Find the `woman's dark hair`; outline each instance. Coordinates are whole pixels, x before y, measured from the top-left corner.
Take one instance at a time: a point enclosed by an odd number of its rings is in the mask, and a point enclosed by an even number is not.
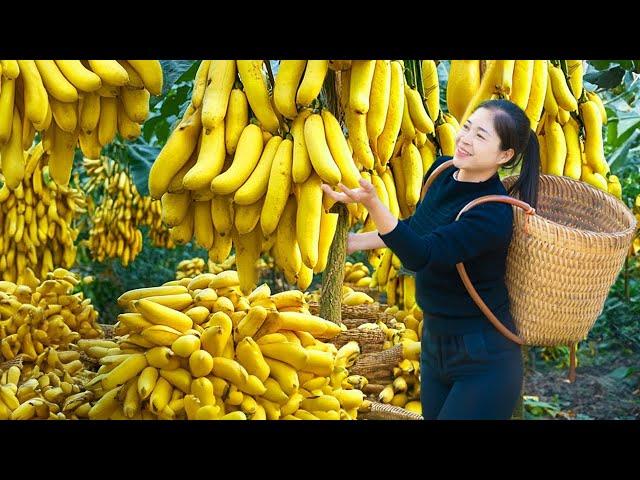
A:
[[[519,178],[509,189],[508,193],[517,192],[520,199],[535,208],[537,203],[540,162],[539,146],[537,136],[531,129],[530,122],[524,111],[513,102],[502,99],[484,101],[477,107],[487,109],[494,112],[494,127],[500,139],[500,147],[503,151],[513,148],[515,153],[511,160],[501,166],[507,169],[514,169],[522,161]]]

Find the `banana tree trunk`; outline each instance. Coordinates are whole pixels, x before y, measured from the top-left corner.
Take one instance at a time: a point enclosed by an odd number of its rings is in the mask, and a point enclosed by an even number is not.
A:
[[[341,323],[342,289],[343,285],[346,255],[347,239],[349,224],[348,210],[344,204],[338,203],[330,210],[339,215],[335,234],[329,253],[327,261],[327,265],[323,273],[322,282],[320,304],[320,316],[325,319],[337,323]]]

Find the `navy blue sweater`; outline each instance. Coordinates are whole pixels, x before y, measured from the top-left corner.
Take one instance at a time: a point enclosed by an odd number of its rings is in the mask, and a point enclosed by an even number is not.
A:
[[[440,174],[430,187],[423,201],[419,203],[413,216],[398,223],[391,232],[380,236],[388,247],[398,256],[404,267],[416,273],[416,301],[424,313],[424,325],[431,333],[455,335],[477,331],[491,324],[473,301],[463,284],[455,267],[456,263],[463,262],[471,280],[482,299],[504,325],[513,331],[513,325],[509,312],[509,300],[505,282],[506,258],[512,234],[513,214],[511,205],[493,202],[474,207],[455,221],[457,214],[470,201],[478,197],[491,194],[507,195],[506,191],[497,174],[488,180],[477,183],[456,181],[452,175],[458,169],[452,166]],[[439,157],[427,173],[425,180],[436,167],[452,157]]]

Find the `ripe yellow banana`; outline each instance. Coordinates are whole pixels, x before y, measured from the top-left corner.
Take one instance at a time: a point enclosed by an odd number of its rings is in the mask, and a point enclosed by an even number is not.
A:
[[[447,86],[447,105],[449,110],[459,122],[462,118],[466,110],[467,106],[471,101],[474,95],[480,88],[480,60],[452,60],[450,65],[449,78]]]
[[[202,125],[207,132],[223,123],[227,110],[231,91],[235,82],[236,76],[236,64],[234,60],[211,60],[208,74],[207,85],[205,89],[202,105]]]
[[[157,96],[162,93],[163,79],[163,74],[161,65],[158,60],[127,60],[127,63],[134,69],[141,79],[144,85],[145,89],[149,91],[152,95]]]
[[[276,230],[291,190],[292,178],[293,146],[293,142],[288,139],[284,139],[279,145],[275,155],[269,176],[269,181],[260,220],[261,229],[265,236],[269,236]]]
[[[397,61],[391,61],[391,79],[389,99],[389,104],[384,128],[377,140],[377,153],[382,165],[385,166],[390,159],[392,155],[401,126],[404,107],[404,77],[402,65]]]
[[[250,106],[263,128],[270,133],[275,134],[279,127],[279,121],[273,109],[268,92],[267,83],[263,70],[263,60],[237,60],[237,69],[241,80]]]
[[[65,77],[59,69],[54,60],[35,60],[35,63],[40,74],[44,85],[47,90],[53,97],[62,102],[76,102],[78,99],[78,93],[76,89]]]
[[[248,102],[245,93],[238,88],[234,88],[231,92],[227,109],[227,113],[225,119],[225,142],[226,150],[228,155],[234,155],[238,142],[243,130],[249,124],[248,109]]]
[[[314,99],[316,99],[322,87],[328,68],[329,60],[308,60],[306,63],[306,67],[296,94],[296,104],[301,107],[308,107]]]

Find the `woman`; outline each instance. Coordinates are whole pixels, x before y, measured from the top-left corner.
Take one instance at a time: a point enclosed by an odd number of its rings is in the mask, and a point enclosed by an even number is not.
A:
[[[464,287],[455,267],[456,263],[463,262],[473,284],[486,304],[506,327],[514,331],[505,281],[506,259],[512,232],[513,215],[511,206],[500,203],[488,203],[475,207],[454,221],[461,208],[476,197],[492,194],[508,194],[498,176],[498,168],[513,168],[522,162],[519,181],[511,188],[523,200],[535,208],[540,164],[537,139],[524,112],[517,105],[505,100],[491,100],[480,105],[462,126],[457,135],[453,166],[443,171],[433,183],[412,217],[399,222],[377,197],[373,186],[365,180],[360,181],[361,188],[349,189],[340,184],[341,192],[335,192],[327,185],[323,185],[324,192],[336,201],[363,203],[375,223],[377,231],[348,235],[348,252],[388,247],[399,257],[405,268],[416,272],[416,300],[424,314],[421,362],[421,400],[424,419],[509,419],[520,395],[523,377],[521,347],[500,334],[478,308]],[[452,157],[440,157],[434,162],[425,178],[439,165]]]

